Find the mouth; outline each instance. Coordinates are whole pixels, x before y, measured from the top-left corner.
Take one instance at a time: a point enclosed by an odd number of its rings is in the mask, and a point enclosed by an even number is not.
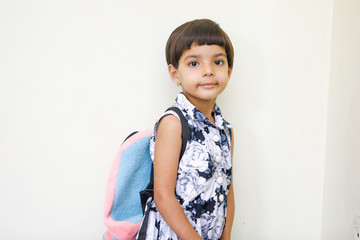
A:
[[[211,82],[206,82],[201,84],[198,86],[205,88],[205,89],[209,89],[213,88],[217,86],[217,83]]]

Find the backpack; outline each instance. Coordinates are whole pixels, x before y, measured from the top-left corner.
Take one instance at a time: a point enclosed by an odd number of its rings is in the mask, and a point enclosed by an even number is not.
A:
[[[148,199],[153,197],[153,164],[150,156],[149,147],[150,141],[153,131],[149,130],[147,131],[133,132],[127,137],[121,145],[116,155],[111,168],[107,184],[105,205],[103,219],[108,230],[104,233],[103,240],[131,240],[135,238],[140,228],[142,228],[139,234],[139,238],[146,235],[148,209],[145,213],[145,206]],[[187,121],[179,108],[175,107],[169,107],[166,111],[175,111],[180,118],[182,129],[181,133],[182,141],[181,151],[179,161],[185,150],[187,141],[190,137],[190,130]],[[144,217],[144,224],[141,223]]]

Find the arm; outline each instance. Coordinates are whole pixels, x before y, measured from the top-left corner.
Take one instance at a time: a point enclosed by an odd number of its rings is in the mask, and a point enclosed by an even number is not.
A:
[[[183,240],[201,240],[201,238],[190,223],[187,218],[181,206],[174,195],[177,177],[177,172],[181,147],[181,122],[174,116],[168,115],[161,120],[157,128],[156,137],[154,167],[154,200],[158,210],[163,218],[173,231]]]
[[[226,224],[222,235],[221,240],[230,240],[231,236],[231,230],[233,222],[234,216],[235,205],[234,198],[233,183],[233,179],[227,196],[227,211]],[[231,129],[232,133],[231,146],[231,154],[232,158],[231,160],[233,163],[233,158],[234,134],[233,129]]]

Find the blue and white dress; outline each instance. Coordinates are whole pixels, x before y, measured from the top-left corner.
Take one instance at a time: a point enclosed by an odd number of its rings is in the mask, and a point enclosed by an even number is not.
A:
[[[200,236],[205,240],[215,240],[220,239],[226,222],[227,206],[227,196],[231,182],[231,139],[230,132],[231,125],[225,121],[219,108],[215,105],[213,112],[215,124],[213,123],[193,105],[192,105],[182,93],[179,93],[176,99],[175,106],[181,110],[188,121],[191,136],[187,143],[186,149],[179,163],[175,194],[189,221]],[[150,200],[147,205],[150,206],[149,218],[146,233],[146,239],[153,240],[176,240],[180,239],[167,224],[158,212],[154,201]],[[168,111],[161,116],[155,125],[154,130],[154,134],[150,141],[150,153],[153,161],[156,136],[156,129],[161,118],[167,115],[172,114],[179,118],[176,113],[172,111]]]

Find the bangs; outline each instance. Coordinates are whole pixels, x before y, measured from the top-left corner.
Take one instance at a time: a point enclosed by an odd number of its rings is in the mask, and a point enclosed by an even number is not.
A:
[[[184,38],[185,46],[183,46],[183,50],[187,50],[191,48],[192,44],[200,45],[218,45],[222,47],[225,47],[225,41],[226,43],[224,36],[219,29],[215,29],[205,25],[201,28],[189,29],[191,31],[185,32],[184,33]]]
[[[224,48],[227,55],[228,64],[231,69],[233,61],[233,48],[230,40],[226,33],[220,28],[218,24],[208,19],[202,19],[200,20],[195,20],[184,24],[179,27],[171,34],[167,43],[166,50],[166,57],[168,65],[171,64],[176,68],[178,67],[178,62],[184,51],[190,49],[193,44],[198,45],[217,45]]]

